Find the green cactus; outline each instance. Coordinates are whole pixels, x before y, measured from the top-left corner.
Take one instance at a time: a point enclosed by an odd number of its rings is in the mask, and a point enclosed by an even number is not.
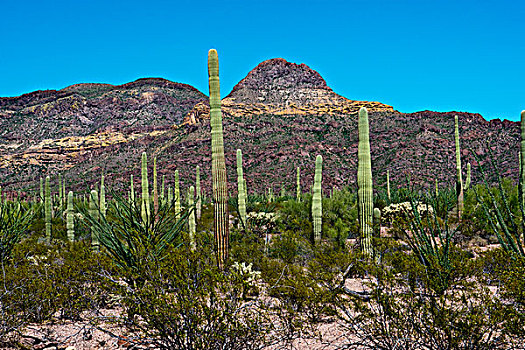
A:
[[[460,147],[459,136],[458,116],[456,114],[455,119],[455,143],[456,165],[456,170],[457,174],[456,183],[457,208],[457,215],[458,221],[460,221],[464,206],[464,200],[463,185],[461,167]]]
[[[390,178],[389,171],[388,169],[386,175],[387,192],[387,196],[389,203],[391,200],[390,183]]]
[[[180,217],[181,205],[181,197],[180,186],[179,173],[177,169],[175,172],[174,197],[175,202],[174,206],[175,214],[177,221]]]
[[[153,193],[154,213],[156,219],[158,217],[157,216],[159,205],[158,182],[157,184],[157,159],[158,158],[154,157],[153,168]]]
[[[437,199],[439,196],[438,180],[436,177],[435,182],[435,195]]]
[[[50,181],[50,177],[46,175],[45,184],[45,195],[44,202],[45,222],[45,226],[46,242],[49,244],[51,241],[51,226],[52,208],[51,210],[52,204],[51,200]]]
[[[99,211],[97,207],[97,203],[99,203],[99,201],[98,194],[96,190],[92,190],[90,194],[89,203],[89,214],[93,219],[98,221],[99,219]],[[99,251],[99,246],[100,246],[98,234],[96,230],[92,227],[91,230],[91,247],[93,251]]]
[[[361,248],[364,254],[371,258],[373,251],[372,245],[373,221],[373,186],[371,166],[371,161],[369,135],[369,126],[367,108],[361,107],[359,111],[358,118],[359,141],[358,148],[358,171],[357,175],[358,189],[358,202],[359,224],[361,243]]]
[[[170,206],[173,204],[173,196],[172,187],[170,186],[168,186],[167,195],[167,199],[169,207]]]
[[[227,177],[224,152],[223,130],[221,106],[218,57],[216,49],[211,49],[208,54],[209,93],[210,111],[210,117],[212,140],[212,179],[214,210],[214,235],[217,252],[217,262],[220,269],[224,269],[224,263],[228,259],[229,233],[228,196]]]
[[[238,203],[239,217],[240,221],[239,224],[239,228],[246,227],[246,195],[245,191],[243,171],[242,162],[242,151],[239,149],[237,149],[236,156],[237,173],[238,191]]]
[[[141,172],[141,176],[142,174],[141,181],[142,194],[141,203],[141,210],[142,218],[144,223],[148,223],[148,218],[150,218],[150,207],[149,190],[148,183],[147,160],[147,156],[145,152],[142,153]]]
[[[322,195],[321,191],[322,173],[322,156],[317,154],[315,165],[315,170],[313,190],[312,205],[313,230],[314,238],[314,243],[319,243],[321,239],[322,219]]]
[[[101,176],[100,193],[100,211],[102,216],[105,217],[106,217],[106,203],[105,190],[104,179],[104,175]]]
[[[43,202],[44,200],[44,190],[43,179],[44,178],[40,177],[40,201]]]
[[[373,219],[374,233],[374,237],[380,238],[381,218],[381,211],[378,207],[374,208],[373,215],[374,221]]]
[[[162,182],[161,187],[160,198],[162,205],[164,205],[166,204],[165,189],[165,175],[162,175]]]
[[[62,186],[62,178],[60,173],[58,176],[58,194],[59,204],[62,208],[63,199]]]
[[[69,191],[67,198],[67,204],[66,221],[67,237],[69,241],[74,241],[74,219],[73,198],[73,192]]]
[[[196,196],[197,200],[196,205],[196,216],[197,220],[200,220],[201,216],[202,204],[201,185],[200,180],[200,168],[198,165],[196,168]]]
[[[466,192],[469,188],[471,183],[471,165],[469,161],[467,164],[467,177],[465,183],[465,190]]]
[[[297,167],[296,184],[296,201],[299,202],[301,201],[301,191],[300,174],[300,167]]]
[[[190,208],[190,212],[188,220],[189,226],[189,233],[190,247],[193,252],[196,248],[196,244],[195,239],[196,231],[195,210],[192,208],[194,204],[194,193],[195,191],[193,186],[192,185],[189,189],[188,194],[188,207]]]

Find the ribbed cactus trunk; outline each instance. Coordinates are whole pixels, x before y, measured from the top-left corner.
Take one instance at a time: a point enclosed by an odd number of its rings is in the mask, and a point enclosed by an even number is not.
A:
[[[468,191],[469,188],[471,183],[471,165],[469,161],[467,164],[467,177],[465,183],[465,191]]]
[[[296,201],[299,202],[301,201],[301,191],[300,174],[300,167],[297,167],[296,182]]]
[[[159,195],[158,191],[157,174],[157,159],[158,158],[154,157],[153,168],[153,197],[154,209],[155,221],[157,220],[157,216],[159,205]]]
[[[103,217],[106,217],[106,201],[105,192],[104,175],[101,176],[100,195],[100,212]]]
[[[43,179],[44,178],[40,177],[40,201],[43,202],[44,202],[44,190]],[[1,197],[0,199],[1,201]]]
[[[239,228],[246,227],[246,197],[244,181],[242,162],[242,151],[239,149],[237,149],[236,158],[237,171],[238,193],[238,203],[239,217],[240,221],[239,224]]]
[[[463,185],[461,167],[461,157],[460,153],[461,153],[460,147],[459,136],[459,128],[458,117],[456,114],[455,119],[455,143],[456,165],[456,170],[457,174],[456,183],[457,207],[457,215],[458,221],[461,220],[461,216],[463,211],[464,205],[464,200]]]
[[[521,111],[521,131],[520,154],[520,174],[518,190],[520,198],[520,203],[522,212],[525,211],[525,169],[524,171],[525,165],[525,111]],[[523,232],[524,239],[525,241],[525,232]],[[522,219],[525,220],[525,218]]]
[[[321,239],[322,221],[322,162],[322,156],[317,154],[315,165],[315,170],[313,190],[312,205],[313,230],[314,240],[315,243],[319,243]]]
[[[208,54],[209,93],[210,105],[210,117],[212,140],[212,179],[214,210],[214,235],[217,254],[217,261],[219,268],[223,269],[225,262],[228,258],[229,234],[229,219],[227,203],[228,199],[227,180],[224,150],[223,131],[220,92],[219,71],[218,56],[216,50],[211,49]]]
[[[50,181],[50,177],[46,175],[45,184],[45,189],[44,206],[45,222],[45,226],[46,242],[49,244],[51,241],[51,222],[52,210],[51,208],[52,204],[51,200]]]
[[[373,219],[373,187],[371,165],[371,160],[369,136],[369,129],[368,114],[366,108],[362,107],[359,111],[358,120],[359,139],[358,150],[358,171],[357,175],[358,187],[358,205],[359,225],[361,244],[361,248],[364,254],[371,257],[373,253],[372,247]]]
[[[202,207],[201,183],[200,180],[200,168],[198,165],[196,168],[196,216],[197,220],[200,220]]]
[[[179,173],[177,169],[175,172],[174,197],[175,202],[174,206],[175,214],[177,220],[180,219],[181,204],[181,195],[180,186]]]
[[[390,179],[389,170],[387,170],[386,177],[387,192],[387,196],[389,203],[391,200],[390,183]]]
[[[148,218],[150,218],[150,210],[149,187],[148,179],[147,164],[147,156],[145,152],[143,152],[141,162],[141,187],[142,191],[141,206],[141,212],[142,218],[144,223],[148,223]]]
[[[73,197],[73,192],[69,191],[67,198],[67,206],[66,221],[67,237],[69,241],[74,241],[74,218]]]
[[[188,194],[188,206],[191,211],[190,212],[188,220],[189,229],[189,233],[190,247],[193,252],[196,248],[196,243],[195,239],[196,231],[196,219],[195,221],[196,214],[194,208],[193,209],[194,203],[194,193],[195,191],[193,186],[192,185],[189,189]]]
[[[99,211],[97,207],[97,202],[98,204],[99,200],[98,194],[96,190],[92,190],[90,194],[89,203],[89,213],[91,217],[95,220],[99,221]],[[93,251],[99,251],[99,245],[100,247],[98,233],[91,226],[91,247]]]

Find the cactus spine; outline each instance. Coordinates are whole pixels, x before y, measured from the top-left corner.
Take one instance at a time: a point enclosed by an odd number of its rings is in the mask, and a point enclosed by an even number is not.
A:
[[[141,176],[142,174],[141,181],[142,194],[141,203],[141,212],[142,218],[144,223],[148,223],[148,218],[150,218],[150,209],[149,190],[148,185],[147,162],[147,156],[145,152],[142,153],[141,172]]]
[[[301,193],[300,176],[300,167],[297,167],[296,184],[296,198],[297,202],[300,202],[301,200]]]
[[[197,200],[196,207],[196,216],[197,220],[199,220],[201,216],[202,200],[201,192],[200,173],[200,168],[198,165],[196,168],[196,202]]]
[[[179,173],[177,169],[175,172],[174,197],[176,198],[174,198],[175,202],[174,207],[175,213],[177,220],[180,218],[181,204],[181,196],[179,178]]]
[[[463,211],[464,204],[463,203],[464,196],[463,189],[463,185],[461,167],[460,147],[459,138],[459,134],[458,117],[456,114],[455,119],[455,144],[456,166],[457,175],[456,184],[457,206],[457,216],[458,220],[461,220],[461,215]]]
[[[153,166],[153,192],[154,212],[155,218],[157,218],[158,209],[159,205],[159,195],[158,191],[157,174],[157,159],[158,158],[154,157]]]
[[[89,213],[91,217],[95,220],[99,221],[99,211],[97,207],[97,203],[99,202],[98,194],[96,190],[92,190],[90,194],[89,205]],[[91,226],[91,244],[92,250],[97,251],[99,251],[99,238],[97,232]]]
[[[73,192],[69,191],[67,198],[67,206],[66,221],[67,237],[69,241],[74,241],[74,221],[73,200]]]
[[[212,172],[214,211],[214,235],[217,252],[217,262],[220,269],[224,268],[224,262],[228,259],[229,231],[229,219],[227,203],[228,197],[226,167],[225,163],[223,133],[220,92],[219,71],[218,57],[216,49],[211,49],[208,54],[209,93],[210,105],[210,117],[212,140]]]
[[[237,149],[236,156],[237,173],[238,191],[238,201],[239,217],[240,221],[239,224],[239,228],[246,227],[246,196],[244,182],[242,162],[242,151],[239,149]]]
[[[102,216],[105,217],[106,217],[106,205],[105,190],[104,179],[104,175],[101,176],[100,195],[100,211]]]
[[[471,165],[469,161],[467,164],[467,177],[465,183],[465,190],[466,192],[469,188],[471,183]]]
[[[313,230],[314,238],[314,243],[319,243],[321,239],[322,219],[322,195],[321,191],[322,171],[322,156],[317,154],[315,165],[315,170],[313,190],[312,205]]]
[[[50,180],[50,176],[46,176],[45,183],[45,196],[44,200],[45,224],[46,242],[49,244],[51,241],[51,215],[52,217],[51,208],[52,204],[51,201]]]
[[[195,212],[194,208],[192,208],[194,205],[194,193],[195,191],[193,186],[192,185],[189,189],[188,194],[188,206],[190,210],[189,219],[188,224],[189,222],[189,233],[190,247],[193,252],[196,248],[196,244],[195,239],[196,229]]]
[[[371,241],[373,229],[372,225],[373,221],[373,187],[371,167],[371,161],[369,135],[369,127],[368,114],[365,107],[361,107],[359,111],[358,120],[359,139],[358,150],[358,171],[357,175],[358,187],[358,200],[359,224],[361,243],[361,248],[364,254],[370,257],[372,256],[372,243]]]

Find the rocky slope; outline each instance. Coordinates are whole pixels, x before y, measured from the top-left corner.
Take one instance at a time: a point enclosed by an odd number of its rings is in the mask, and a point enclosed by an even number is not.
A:
[[[422,112],[405,114],[394,111],[392,107],[376,102],[351,101],[333,92],[319,74],[303,64],[298,65],[279,58],[263,62],[248,74],[223,101],[226,160],[231,190],[235,193],[235,152],[238,147],[243,150],[245,171],[249,192],[261,192],[271,186],[276,193],[282,187],[291,192],[295,187],[295,167],[301,166],[303,189],[307,192],[312,184],[315,156],[322,153],[324,159],[323,182],[325,190],[355,183],[357,164],[357,109],[365,105],[370,111],[371,145],[375,188],[383,187],[386,170],[390,170],[393,185],[405,185],[408,174],[416,185],[433,186],[436,177],[442,186],[453,184],[455,173],[453,127],[455,114],[459,115],[464,168],[469,160],[473,166],[473,181],[480,181],[474,152],[483,162],[487,161],[487,139],[504,176],[517,175],[519,124],[507,121],[486,121],[479,114]],[[59,91],[40,91],[13,98],[0,98],[0,182],[4,190],[35,189],[41,176],[62,173],[71,189],[84,191],[95,186],[102,172],[106,173],[106,185],[126,190],[130,175],[134,174],[139,189],[139,168],[141,151],[158,158],[159,176],[166,175],[168,184],[172,184],[174,171],[179,168],[184,188],[194,181],[196,165],[200,165],[204,188],[210,192],[211,154],[210,128],[207,120],[209,112],[206,96],[190,86],[161,79],[142,79],[119,86],[103,84],[78,84]]]

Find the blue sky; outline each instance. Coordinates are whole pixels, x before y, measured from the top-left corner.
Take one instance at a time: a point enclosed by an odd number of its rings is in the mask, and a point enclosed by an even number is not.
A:
[[[345,1],[155,1],[21,1],[1,0],[0,23],[0,96],[13,96],[39,89],[59,89],[75,83],[90,82],[121,84],[143,77],[161,77],[174,81],[190,84],[207,94],[207,53],[210,48],[218,49],[220,64],[221,94],[225,96],[250,70],[263,60],[278,57],[297,63],[305,63],[320,73],[334,91],[350,99],[378,101],[389,104],[404,113],[422,110],[478,112],[488,119],[499,118],[518,120],[520,112],[525,107],[525,2],[520,0],[478,1],[426,1],[422,0],[378,1],[353,0]]]

